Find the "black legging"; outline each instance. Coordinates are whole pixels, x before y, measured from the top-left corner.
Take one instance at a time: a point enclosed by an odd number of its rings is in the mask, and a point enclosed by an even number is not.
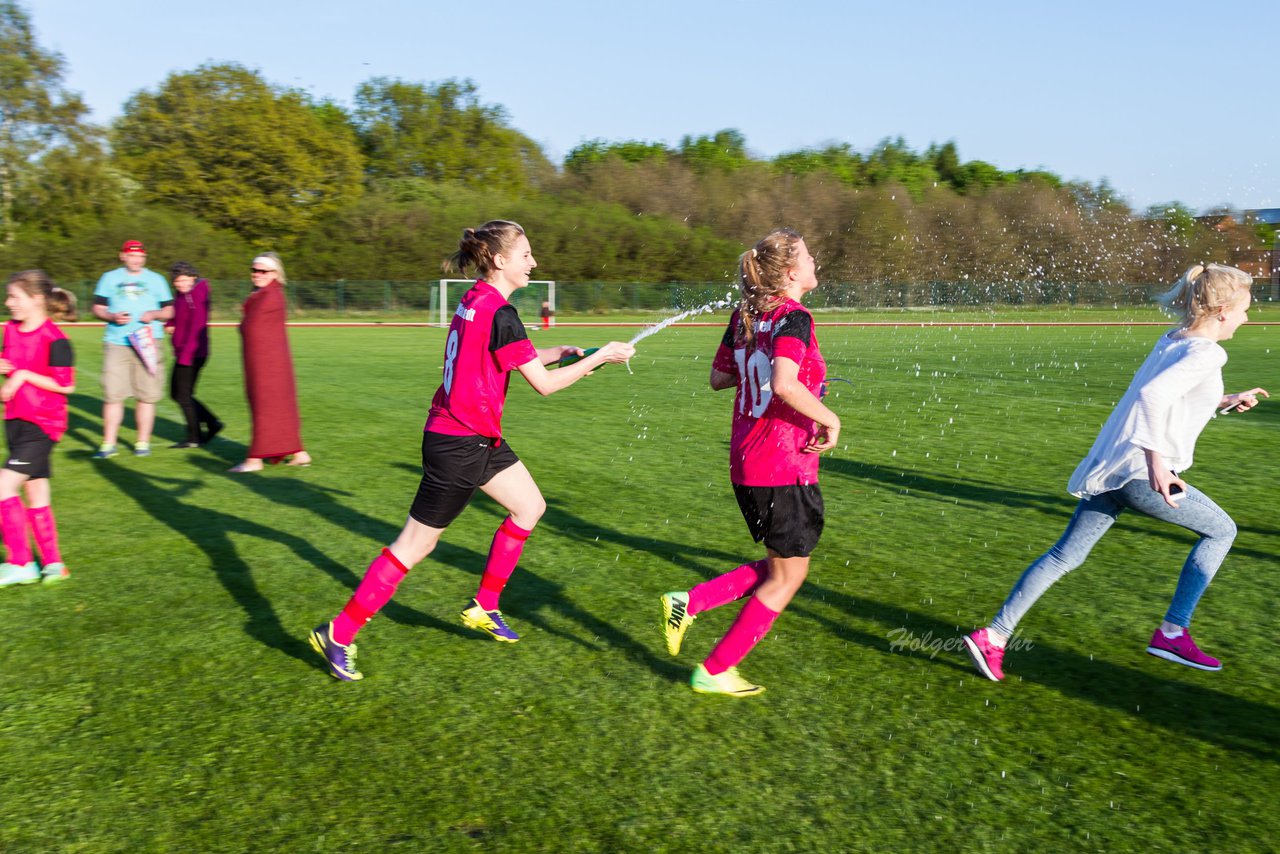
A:
[[[210,428],[219,421],[216,416],[194,397],[194,393],[199,374],[205,363],[205,358],[196,358],[193,365],[175,365],[172,370],[170,389],[170,395],[183,411],[187,426],[187,442],[201,443],[203,439],[200,429],[202,423]]]

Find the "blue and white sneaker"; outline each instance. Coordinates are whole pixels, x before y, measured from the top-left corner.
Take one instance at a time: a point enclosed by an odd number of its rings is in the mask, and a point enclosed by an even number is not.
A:
[[[22,565],[7,563],[0,564],[0,587],[32,584],[40,581],[41,573],[35,561]]]
[[[486,611],[474,598],[469,606],[461,612],[461,621],[468,627],[486,632],[497,641],[501,642],[512,643],[519,641],[520,637],[506,623],[500,610],[494,610]]]
[[[92,459],[99,460],[109,459],[118,455],[118,450],[116,445],[108,445],[104,444],[100,446],[99,450],[92,455]]]
[[[357,649],[354,643],[343,645],[332,639],[332,622],[320,625],[311,631],[309,638],[310,643],[314,650],[325,658],[331,675],[342,681],[357,681],[363,679],[363,674],[356,670],[355,661]]]
[[[146,457],[151,456],[152,452],[149,442],[139,442],[135,444],[133,452],[134,456],[139,457]]]

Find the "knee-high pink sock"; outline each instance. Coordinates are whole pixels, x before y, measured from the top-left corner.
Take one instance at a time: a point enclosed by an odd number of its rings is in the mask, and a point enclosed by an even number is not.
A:
[[[370,565],[352,597],[333,621],[332,637],[338,644],[350,644],[360,629],[392,598],[398,585],[408,572],[408,568],[401,563],[388,548],[384,548],[380,554]]]
[[[707,672],[714,676],[732,667],[736,666],[769,631],[779,612],[773,611],[763,604],[757,596],[752,596],[745,605],[726,635],[716,646],[704,662]]]
[[[516,525],[508,515],[504,520],[495,533],[479,588],[475,598],[478,604],[485,610],[497,610],[500,595],[513,572],[520,557],[525,543],[531,532]]]
[[[739,567],[731,571],[697,585],[690,590],[687,611],[691,615],[716,608],[741,598],[753,592],[764,578],[768,564],[767,560],[762,559]]]
[[[8,561],[13,564],[24,565],[32,561],[32,553],[27,533],[28,521],[27,512],[19,497],[11,497],[0,502],[0,527],[5,545],[8,551]]]
[[[55,519],[50,506],[28,508],[27,512],[29,526],[40,554],[41,561],[45,566],[55,563],[62,563],[59,546]]]

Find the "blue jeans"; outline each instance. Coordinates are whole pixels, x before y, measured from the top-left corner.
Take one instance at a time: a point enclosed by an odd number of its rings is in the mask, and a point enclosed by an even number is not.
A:
[[[1188,484],[1187,491],[1177,508],[1170,507],[1159,493],[1152,490],[1145,479],[1136,479],[1120,488],[1080,501],[1063,535],[1053,547],[1029,566],[1015,585],[1004,604],[991,623],[991,628],[1002,635],[1011,636],[1020,620],[1043,593],[1061,577],[1084,562],[1090,551],[1126,507],[1185,528],[1201,535],[1184,564],[1165,620],[1186,628],[1200,599],[1232,545],[1237,531],[1233,520],[1205,494]]]

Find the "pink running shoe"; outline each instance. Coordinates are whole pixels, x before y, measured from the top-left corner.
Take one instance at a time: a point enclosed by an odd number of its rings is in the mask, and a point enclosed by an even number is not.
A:
[[[971,633],[963,638],[968,653],[977,670],[987,678],[993,681],[1001,681],[1004,677],[1002,669],[1002,662],[1005,652],[1005,648],[996,646],[989,641],[987,628],[982,628]]]
[[[1191,637],[1188,630],[1184,629],[1181,635],[1172,639],[1167,638],[1158,627],[1145,651],[1149,654],[1176,663],[1204,671],[1220,671],[1223,666],[1220,661],[1207,655],[1200,651]]]

